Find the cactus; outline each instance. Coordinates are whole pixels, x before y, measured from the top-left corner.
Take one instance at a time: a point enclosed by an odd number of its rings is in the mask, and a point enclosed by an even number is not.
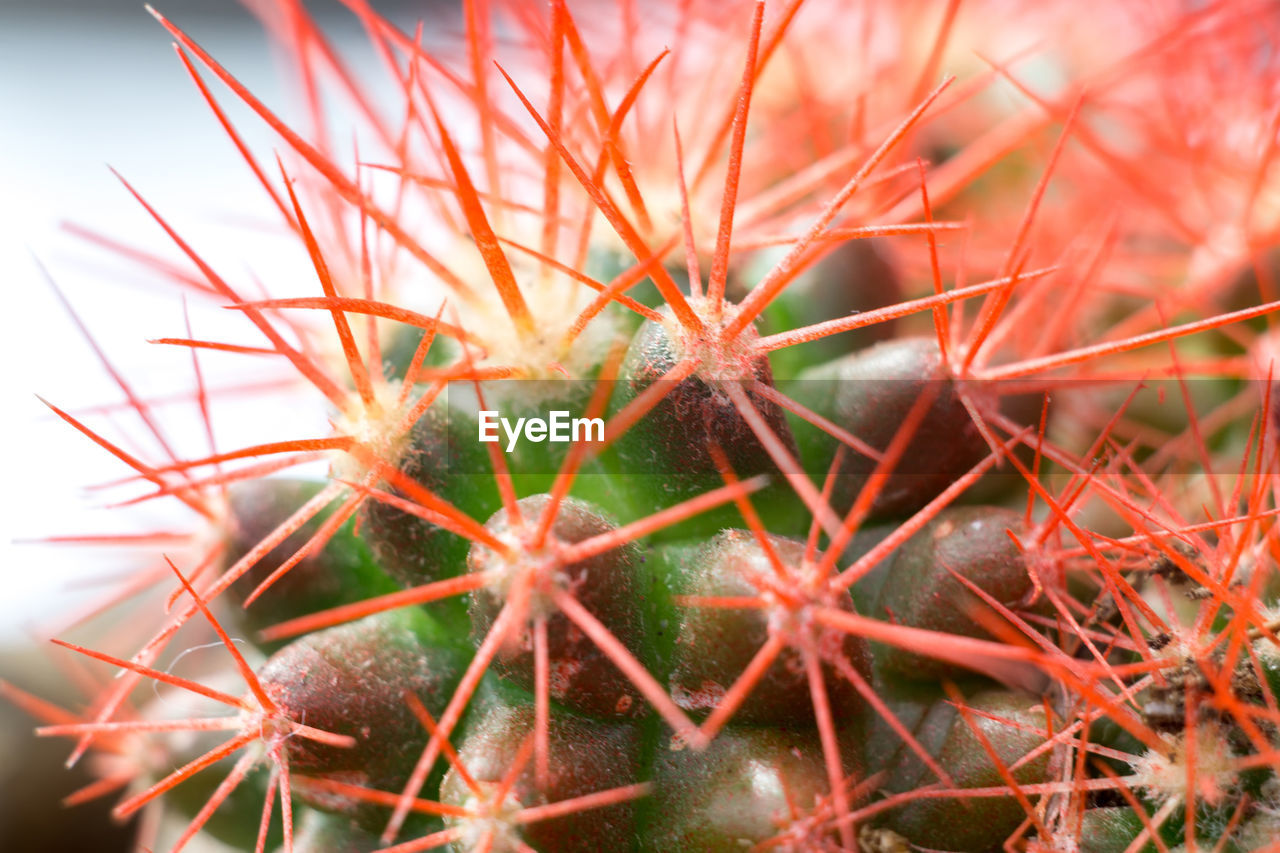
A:
[[[210,446],[167,442],[147,399],[130,391],[130,404],[162,451],[145,457],[85,415],[52,410],[131,469],[136,502],[181,501],[198,519],[184,542],[165,537],[126,588],[154,595],[104,633],[91,645],[56,642],[109,674],[79,708],[63,710],[5,682],[0,689],[102,778],[85,796],[120,792],[115,817],[146,813],[138,846],[179,850],[205,841],[261,851],[912,851],[1260,849],[1280,834],[1280,587],[1276,580],[1276,412],[1271,314],[1279,307],[1266,248],[1277,239],[1275,4],[1157,5],[1138,17],[1104,4],[701,2],[653,5],[462,3],[459,45],[431,45],[349,0],[391,70],[394,114],[347,72],[317,25],[296,2],[258,4],[307,87],[354,97],[361,141],[356,164],[327,131],[329,101],[310,99],[312,134],[298,132],[171,20],[152,12],[304,255],[308,296],[258,298],[213,268],[138,188],[125,184],[192,266],[179,284],[241,314],[257,347],[172,337],[192,352]],[[215,446],[200,361],[270,355],[299,383],[298,404],[325,408],[332,431],[228,449]],[[242,141],[215,81],[280,137],[277,172]],[[223,666],[195,672],[174,658],[196,644],[215,644]],[[991,21],[1002,14],[1036,46],[1003,40]]]

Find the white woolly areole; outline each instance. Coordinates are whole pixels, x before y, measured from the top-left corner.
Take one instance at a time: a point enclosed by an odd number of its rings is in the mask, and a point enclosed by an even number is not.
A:
[[[702,334],[692,335],[685,331],[668,308],[663,310],[664,319],[678,359],[696,355],[700,361],[695,374],[707,383],[734,382],[754,377],[757,364],[761,356],[754,346],[759,334],[751,323],[740,333],[728,341],[721,339],[720,334],[740,313],[739,306],[726,302],[718,305],[707,297],[691,297],[688,301],[692,309],[707,326]]]
[[[1265,659],[1272,662],[1280,662],[1280,647],[1268,637],[1264,636],[1253,642],[1253,649],[1260,659]],[[1260,608],[1259,615],[1261,623],[1265,625],[1272,625],[1280,623],[1280,606],[1269,608]],[[1273,631],[1279,638],[1280,633]]]
[[[1184,804],[1188,798],[1188,775],[1186,741],[1185,734],[1162,736],[1169,747],[1166,753],[1152,750],[1132,760],[1134,786],[1140,788],[1156,801],[1162,803],[1172,800]],[[1224,730],[1215,723],[1204,722],[1196,729],[1194,792],[1195,799],[1212,804],[1220,801],[1225,793],[1236,786],[1238,776],[1235,764],[1238,756],[1227,741]]]
[[[374,383],[374,406],[364,406],[354,391],[351,396],[352,404],[336,415],[333,422],[337,434],[349,436],[376,456],[389,462],[398,461],[405,446],[409,434],[403,429],[404,417],[416,400],[416,395],[410,395],[402,406],[399,402],[401,386],[398,381]],[[365,464],[350,452],[345,452],[333,458],[331,474],[336,478],[354,481],[362,479],[368,473]]]
[[[464,804],[464,808],[476,816],[455,820],[465,828],[465,833],[458,841],[465,849],[477,849],[486,835],[490,834],[489,841],[491,850],[517,850],[524,844],[516,818],[523,805],[509,792],[503,802],[495,805],[490,799],[481,800],[474,795],[469,796]],[[483,792],[489,794],[496,792],[500,785],[490,782],[478,782]]]
[[[483,284],[472,299],[459,299],[450,303],[457,311],[456,319],[471,337],[481,342],[486,352],[472,352],[476,367],[500,366],[516,368],[520,378],[533,379],[558,378],[580,378],[589,374],[604,357],[622,330],[615,312],[608,307],[591,318],[566,348],[565,341],[582,311],[592,305],[598,295],[595,290],[557,270],[551,270],[508,254],[512,272],[531,317],[532,333],[520,334],[483,265],[474,272],[473,280]],[[450,310],[446,309],[444,320],[451,321]],[[551,365],[563,367],[563,373]]]

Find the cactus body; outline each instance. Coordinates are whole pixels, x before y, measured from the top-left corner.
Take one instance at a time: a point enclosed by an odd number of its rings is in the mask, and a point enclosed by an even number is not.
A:
[[[53,411],[133,469],[127,481],[192,512],[199,530],[138,537],[165,550],[124,589],[157,591],[152,628],[69,648],[125,672],[65,712],[0,681],[0,693],[43,719],[41,734],[74,738],[109,791],[124,789],[116,816],[168,809],[175,850],[209,837],[246,849],[345,853],[439,849],[493,853],[780,851],[786,852],[1254,850],[1275,840],[1280,812],[1280,582],[1276,581],[1277,428],[1272,333],[1268,263],[1280,225],[1275,158],[1280,29],[1274,3],[1154,4],[1138,22],[1104,4],[874,3],[618,3],[617,21],[588,4],[463,3],[457,49],[423,45],[360,2],[348,2],[393,72],[399,126],[353,78],[300,3],[253,3],[299,65],[316,138],[304,138],[178,27],[159,16],[212,104],[203,74],[218,78],[283,140],[283,183],[263,170],[219,106],[216,114],[304,249],[310,296],[261,300],[211,267],[185,239],[175,243],[200,276],[157,270],[239,313],[261,346],[166,338],[197,353],[194,404],[206,420],[207,453],[168,442],[150,402],[122,385],[147,434],[116,442],[64,409]],[[219,449],[200,357],[256,357],[288,369],[331,432]],[[321,89],[335,80],[362,120],[357,153],[339,149]],[[996,14],[1039,46],[1034,84],[1022,78],[1025,47],[989,33]],[[221,671],[200,670],[177,650],[212,646],[224,657]],[[997,77],[1031,104],[1016,112],[988,90]]]

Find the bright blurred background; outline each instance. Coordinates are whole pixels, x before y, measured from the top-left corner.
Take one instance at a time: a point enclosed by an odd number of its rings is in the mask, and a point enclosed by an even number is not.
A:
[[[138,395],[158,397],[192,387],[190,355],[181,349],[147,344],[148,337],[185,337],[183,302],[176,289],[67,231],[66,223],[75,223],[175,261],[182,257],[107,167],[117,169],[215,266],[241,278],[251,273],[268,282],[278,271],[297,269],[294,244],[280,252],[278,218],[176,58],[169,36],[137,0],[0,0],[0,268],[3,272],[0,330],[4,359],[0,388],[6,461],[0,519],[0,678],[74,708],[78,697],[67,688],[65,675],[49,663],[46,640],[66,616],[101,594],[103,579],[130,566],[121,549],[55,547],[31,541],[47,537],[163,528],[177,522],[173,507],[146,508],[123,517],[105,505],[130,493],[86,491],[85,487],[127,476],[128,468],[51,414],[35,395],[77,413],[125,400],[39,269],[45,266],[121,375],[139,379]],[[0,852],[13,853],[127,849],[127,833],[110,831],[106,803],[60,814],[56,800],[89,779],[57,770],[69,747],[65,740],[34,740],[31,720],[0,699]],[[237,0],[156,0],[156,8],[192,35],[288,121],[301,119],[300,101],[280,51],[273,50],[259,22]],[[355,19],[335,2],[308,2],[313,13],[358,74],[387,81]],[[385,0],[372,5],[409,30],[426,14],[447,28],[453,2]],[[215,82],[211,87],[260,156],[280,143]],[[219,338],[221,318],[214,304],[190,306],[199,337]],[[162,412],[166,424],[201,432],[189,405]],[[122,408],[106,419],[123,435],[138,434],[138,418]],[[217,421],[219,441],[235,445],[235,418]],[[271,418],[271,398],[254,400],[258,421]],[[217,385],[217,366],[209,363],[207,379]]]

